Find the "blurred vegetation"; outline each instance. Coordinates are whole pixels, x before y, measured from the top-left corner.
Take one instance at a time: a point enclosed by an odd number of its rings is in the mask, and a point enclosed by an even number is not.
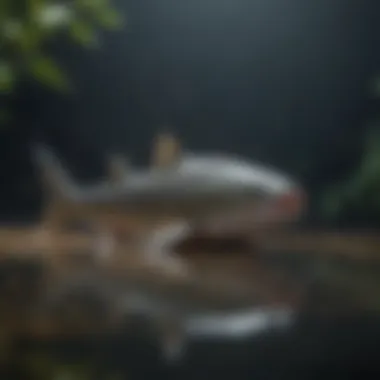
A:
[[[327,192],[323,200],[322,208],[325,215],[329,218],[335,219],[349,212],[365,217],[371,215],[378,215],[380,218],[380,128],[378,124],[370,128],[370,129],[364,144],[364,151],[361,161],[347,180],[333,185]]]
[[[332,184],[322,197],[321,208],[323,215],[330,220],[337,220],[348,215],[352,215],[364,221],[368,220],[380,222],[380,121],[378,120],[367,126],[367,130],[366,137],[363,144],[363,151],[361,160],[348,177],[343,181]],[[372,82],[371,94],[380,100],[380,76]]]
[[[30,81],[34,84],[43,86],[54,91],[69,92],[74,88],[68,76],[50,52],[50,48],[62,38],[69,40],[86,48],[95,48],[99,46],[99,35],[102,30],[118,30],[125,24],[122,16],[114,7],[111,0],[0,0],[0,124],[3,125],[9,120],[8,99],[18,94],[19,86],[26,81]],[[73,366],[64,365],[44,355],[36,353],[26,358],[24,363],[19,363],[31,378],[46,379],[87,379],[94,378],[94,364]],[[2,365],[6,362],[10,349],[9,337],[0,330],[0,361]],[[110,374],[109,379],[118,377]]]
[[[16,90],[19,83],[26,79],[31,79],[36,82],[54,90],[67,91],[72,88],[70,81],[59,65],[47,52],[49,45],[58,37],[64,35],[75,43],[88,47],[96,47],[98,43],[98,35],[99,29],[118,29],[124,24],[121,16],[108,0],[69,0],[65,1],[45,0],[0,0],[0,100],[6,98]],[[6,121],[6,110],[2,109],[0,113],[0,121]]]

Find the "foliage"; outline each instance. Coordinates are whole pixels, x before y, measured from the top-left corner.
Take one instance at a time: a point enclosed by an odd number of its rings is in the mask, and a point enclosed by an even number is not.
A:
[[[362,160],[350,178],[345,182],[341,184],[335,184],[327,193],[323,200],[323,210],[326,216],[331,218],[335,218],[339,216],[348,209],[363,210],[363,212],[370,210],[380,215],[380,128],[376,126],[370,130],[365,143],[364,154]]]
[[[55,90],[66,91],[71,88],[70,82],[61,68],[46,51],[47,46],[54,38],[63,34],[75,42],[87,47],[97,46],[97,34],[98,28],[115,29],[122,25],[122,20],[120,15],[112,6],[108,0],[0,0],[0,94],[3,98],[13,92],[20,81],[26,78],[31,78],[39,83]]]
[[[348,212],[354,212],[355,215],[362,215],[365,219],[375,216],[377,221],[380,217],[380,122],[378,122],[369,127],[369,132],[364,144],[364,151],[362,159],[354,171],[347,180],[342,183],[335,183],[326,193],[322,200],[322,211],[327,218],[336,219]],[[380,75],[371,84],[370,94],[376,98],[380,98]]]

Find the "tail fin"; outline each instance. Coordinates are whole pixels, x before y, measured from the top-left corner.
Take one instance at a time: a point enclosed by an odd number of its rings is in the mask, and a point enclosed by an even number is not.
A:
[[[74,185],[67,172],[58,159],[50,149],[41,144],[35,144],[32,149],[33,150],[32,154],[34,162],[41,172],[43,184],[50,196],[61,199],[68,198],[74,191]]]
[[[129,162],[126,157],[123,156],[119,154],[114,154],[109,157],[108,166],[108,175],[111,182],[115,184],[120,183],[122,183],[125,178],[127,177],[129,170]]]
[[[152,158],[152,167],[165,167],[173,165],[174,163],[178,161],[182,152],[181,145],[176,137],[171,134],[166,132],[167,133],[160,133],[156,138],[154,144]]]

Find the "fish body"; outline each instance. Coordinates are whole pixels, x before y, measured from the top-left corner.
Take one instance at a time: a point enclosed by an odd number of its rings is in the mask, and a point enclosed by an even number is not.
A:
[[[104,226],[112,224],[112,220],[122,215],[130,218],[141,219],[159,224],[166,220],[175,221],[180,224],[180,233],[177,237],[170,233],[153,233],[150,246],[154,246],[153,250],[166,242],[169,236],[174,241],[184,237],[184,230],[190,232],[199,226],[210,233],[217,231],[221,233],[249,224],[278,220],[296,219],[304,207],[304,194],[299,184],[288,176],[272,168],[231,155],[215,153],[200,153],[182,152],[171,159],[166,156],[158,160],[159,164],[147,169],[133,169],[129,165],[123,176],[123,167],[119,160],[113,164],[113,176],[110,180],[87,186],[77,184],[69,174],[60,161],[48,147],[38,146],[34,151],[34,157],[45,179],[45,184],[49,191],[50,203],[47,209],[46,220],[53,224],[61,224],[70,219],[86,219]]]

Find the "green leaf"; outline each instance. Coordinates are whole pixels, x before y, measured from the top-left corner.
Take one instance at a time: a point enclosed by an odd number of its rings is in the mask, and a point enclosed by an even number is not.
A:
[[[73,19],[73,14],[72,7],[67,4],[51,3],[43,3],[45,4],[40,4],[35,13],[34,20],[39,27],[54,30],[65,27],[71,23]]]
[[[124,19],[120,13],[116,10],[111,8],[106,8],[108,9],[104,9],[96,14],[95,16],[100,25],[108,29],[118,29],[122,27],[124,23]]]
[[[66,91],[70,90],[70,85],[68,80],[66,76],[59,66],[50,58],[43,55],[32,58],[29,65],[30,72],[34,78],[42,84],[51,88],[61,91]]]
[[[76,21],[71,24],[70,29],[70,35],[73,40],[78,43],[87,47],[94,47],[98,46],[98,42],[97,35],[94,28],[90,24],[83,21]]]
[[[22,32],[17,39],[17,43],[19,50],[25,54],[29,54],[34,51],[38,49],[42,42],[45,35],[42,31],[37,28],[35,24],[31,23],[23,26]]]
[[[16,18],[7,17],[5,21],[0,25],[2,25],[2,29],[3,37],[6,43],[11,42],[16,42],[20,40],[25,33],[24,26],[21,20]]]

